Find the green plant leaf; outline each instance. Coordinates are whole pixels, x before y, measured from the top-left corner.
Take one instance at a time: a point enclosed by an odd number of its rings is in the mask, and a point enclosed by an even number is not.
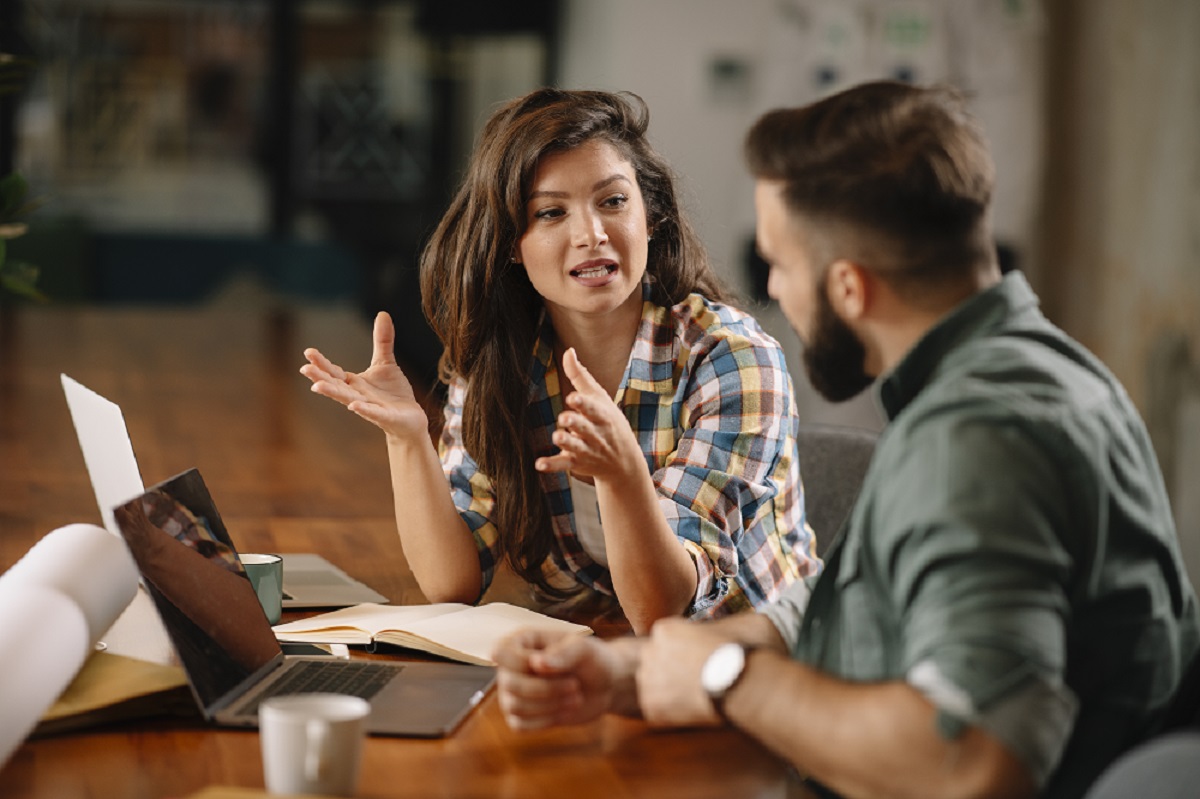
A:
[[[47,301],[48,297],[36,288],[36,284],[39,274],[39,268],[29,263],[16,261],[8,261],[0,265],[0,286],[14,293],[40,301]]]
[[[21,174],[14,172],[0,179],[0,219],[8,220],[15,216],[23,207],[28,189],[28,183]]]

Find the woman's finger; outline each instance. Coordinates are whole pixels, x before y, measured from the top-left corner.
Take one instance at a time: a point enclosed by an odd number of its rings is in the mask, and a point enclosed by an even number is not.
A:
[[[315,364],[307,363],[299,369],[300,373],[314,383],[320,381],[329,381],[333,380],[332,376]]]
[[[561,453],[557,455],[538,458],[535,462],[535,470],[542,472],[562,472],[571,471],[574,467],[574,459],[570,453]]]
[[[607,397],[607,393],[604,389],[579,360],[574,348],[570,348],[563,354],[563,368],[568,378],[577,390],[584,390],[588,392],[599,391]]]
[[[309,362],[334,379],[340,380],[344,380],[346,375],[346,371],[328,359],[318,350],[314,348],[309,348],[304,351],[304,356]]]
[[[373,328],[373,350],[371,366],[392,365],[396,364],[394,352],[394,326],[389,314],[381,311],[376,315]]]
[[[573,435],[580,439],[594,440],[599,438],[597,426],[590,418],[579,413],[565,412],[560,414],[557,421],[559,430]]]

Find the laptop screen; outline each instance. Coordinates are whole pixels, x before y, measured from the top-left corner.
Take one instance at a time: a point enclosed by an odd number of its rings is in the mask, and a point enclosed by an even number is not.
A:
[[[199,702],[208,712],[225,697],[257,677],[283,658],[282,650],[270,626],[213,501],[198,471],[193,468],[149,489],[137,497],[114,509],[114,516],[164,624]]]

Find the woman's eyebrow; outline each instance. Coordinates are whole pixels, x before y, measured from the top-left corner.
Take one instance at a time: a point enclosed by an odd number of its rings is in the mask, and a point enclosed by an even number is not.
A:
[[[592,190],[597,191],[615,182],[620,181],[630,182],[624,174],[616,173],[600,181],[593,185]]]
[[[619,181],[630,182],[628,177],[619,173],[616,173],[595,183],[592,187],[593,192],[597,191]],[[536,190],[529,195],[527,201],[542,197],[559,198],[564,198],[568,196],[568,192],[548,190]]]

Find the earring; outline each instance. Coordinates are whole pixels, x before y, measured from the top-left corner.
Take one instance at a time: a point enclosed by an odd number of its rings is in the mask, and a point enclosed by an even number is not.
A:
[[[517,264],[521,263],[520,259],[515,255],[514,255],[510,257],[510,262],[516,264]]]

